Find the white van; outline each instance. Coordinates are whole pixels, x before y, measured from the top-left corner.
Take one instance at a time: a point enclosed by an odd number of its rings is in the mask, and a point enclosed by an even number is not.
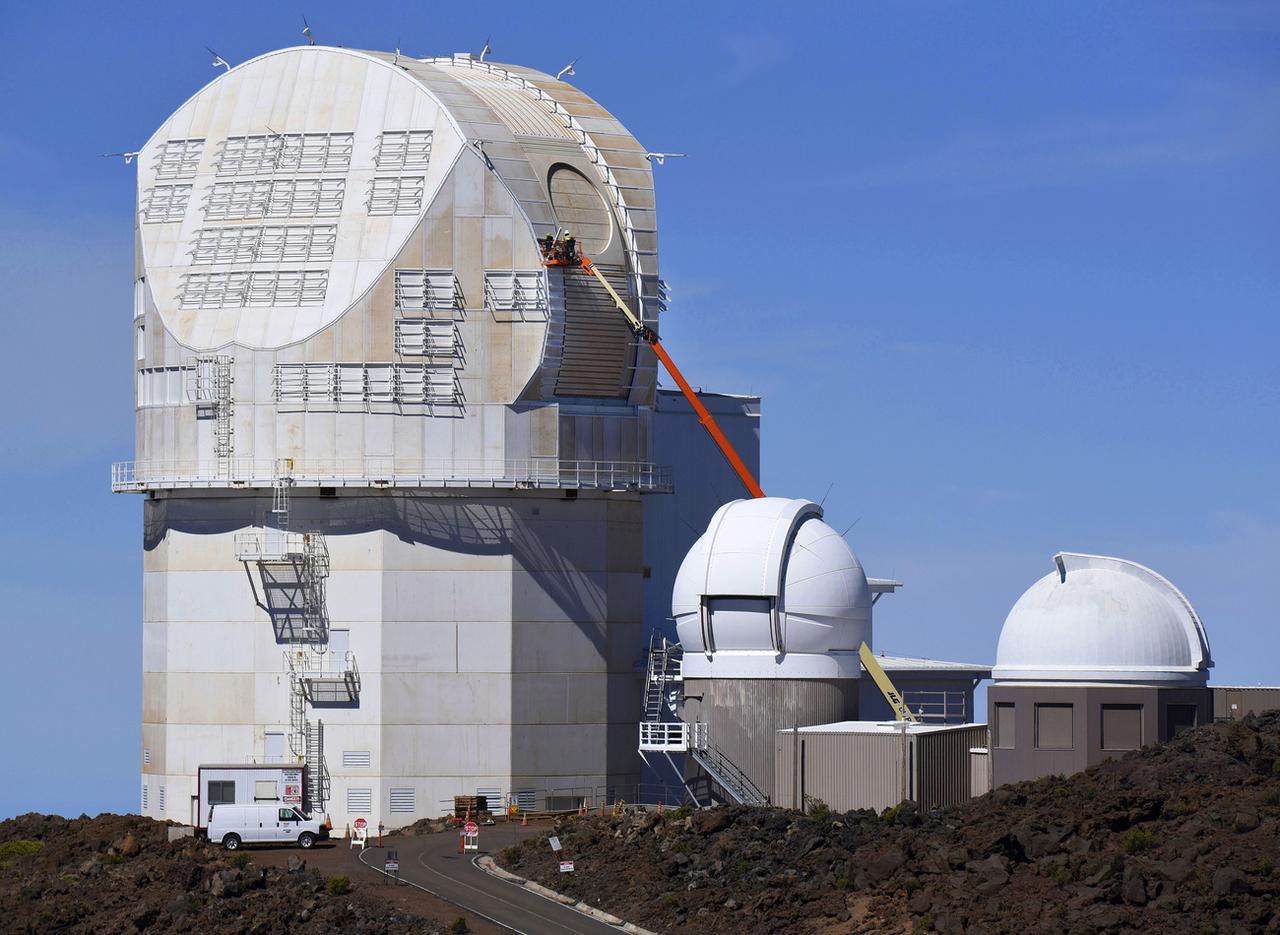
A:
[[[277,804],[258,804],[250,805],[218,804],[213,807],[207,831],[209,841],[222,844],[227,850],[236,850],[243,844],[275,843],[282,844],[295,844],[308,849],[317,841],[328,837],[328,829],[319,821],[307,818],[294,808]]]

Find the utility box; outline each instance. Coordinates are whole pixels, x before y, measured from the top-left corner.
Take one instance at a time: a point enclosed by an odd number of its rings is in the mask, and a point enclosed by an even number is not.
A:
[[[934,809],[962,803],[976,794],[972,784],[970,750],[987,744],[986,724],[946,725],[864,721],[847,721],[778,731],[775,742],[775,805],[801,809],[812,799],[824,801],[835,812],[866,808],[880,811],[908,800],[918,803],[922,809]]]
[[[276,802],[307,812],[310,804],[305,801],[305,767],[299,764],[209,764],[197,766],[197,795],[195,824],[198,832],[204,832],[208,825],[213,805],[222,804],[250,805]]]

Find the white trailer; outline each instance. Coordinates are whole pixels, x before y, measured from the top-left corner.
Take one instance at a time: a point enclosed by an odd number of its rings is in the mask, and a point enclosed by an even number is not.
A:
[[[276,803],[281,806],[293,807],[307,814],[310,804],[304,801],[304,766],[300,764],[206,764],[197,767],[197,796],[195,822],[197,834],[206,832],[214,805],[247,805]]]

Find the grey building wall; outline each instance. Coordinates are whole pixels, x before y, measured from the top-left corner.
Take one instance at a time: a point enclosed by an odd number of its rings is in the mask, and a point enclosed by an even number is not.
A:
[[[994,786],[1055,774],[1071,775],[1110,757],[1121,755],[1125,750],[1103,748],[1102,719],[1104,705],[1141,705],[1142,745],[1167,740],[1178,726],[1170,716],[1170,706],[1188,706],[1194,710],[1195,724],[1209,724],[1213,709],[1211,693],[1208,688],[1158,688],[1151,686],[1060,685],[1042,684],[993,684],[987,690],[988,720],[991,726],[991,759]],[[1069,749],[1046,749],[1039,745],[1036,733],[1036,705],[1071,705],[1071,730]],[[1002,705],[1012,705],[1013,739],[1007,736],[1008,717],[998,709]]]
[[[901,735],[895,734],[809,731],[805,732],[779,731],[775,736],[775,804],[800,809],[810,799],[819,799],[836,811],[868,808],[880,811],[908,799],[930,809],[959,804],[973,797],[969,749],[985,743],[986,725],[964,725],[941,731]]]
[[[683,395],[678,390],[658,389],[650,434],[653,463],[672,467],[673,494],[646,497],[643,504],[645,526],[644,549],[647,577],[645,581],[645,641],[654,632],[677,639],[671,616],[672,591],[678,569],[690,547],[704,533],[714,512],[725,503],[748,496],[736,474],[723,458]],[[750,470],[759,478],[760,464],[760,398],[699,392],[699,399],[706,406]]]
[[[371,789],[374,816],[401,823],[442,813],[450,797],[484,790],[550,792],[638,782],[640,765],[635,741],[641,686],[632,663],[641,632],[641,503],[635,493],[525,491],[516,496],[360,489],[327,496],[295,491],[291,513],[295,527],[325,534],[332,565],[326,588],[330,630],[347,629],[363,683],[356,702],[315,708],[310,716],[323,721],[335,821],[343,822],[348,788]],[[183,801],[199,763],[263,757],[264,734],[288,729],[288,689],[280,662],[284,648],[270,614],[258,604],[263,586],[255,564],[235,561],[231,536],[266,519],[271,497],[237,492],[198,492],[145,500],[143,738],[154,783],[167,785],[171,803]],[[392,816],[389,802],[391,789],[413,790],[413,813]],[[346,765],[345,751],[366,752],[368,765]]]
[[[739,768],[775,803],[775,753],[771,740],[781,728],[821,724],[857,718],[857,680],[686,679],[683,718],[687,723],[702,722],[708,724],[709,742]],[[685,767],[685,776],[700,780],[700,769],[689,757]]]
[[[1214,686],[1212,690],[1213,696],[1213,715],[1215,720],[1235,720],[1250,714],[1256,714],[1270,710],[1280,709],[1280,687],[1248,687]]]

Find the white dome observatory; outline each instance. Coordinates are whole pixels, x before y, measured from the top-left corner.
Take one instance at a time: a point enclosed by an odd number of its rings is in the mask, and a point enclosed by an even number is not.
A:
[[[1212,662],[1207,637],[1201,620],[1190,602],[1171,582],[1149,568],[1123,559],[1061,552],[1054,556],[1056,570],[1033,584],[1012,607],[1001,632],[993,675],[996,681],[1057,681],[1204,685]]]
[[[871,642],[871,591],[859,560],[843,538],[822,520],[822,508],[804,499],[767,498],[734,501],[721,507],[683,561],[674,586],[672,608],[684,654],[685,678],[786,679],[858,678],[860,671],[857,650],[862,641]]]

